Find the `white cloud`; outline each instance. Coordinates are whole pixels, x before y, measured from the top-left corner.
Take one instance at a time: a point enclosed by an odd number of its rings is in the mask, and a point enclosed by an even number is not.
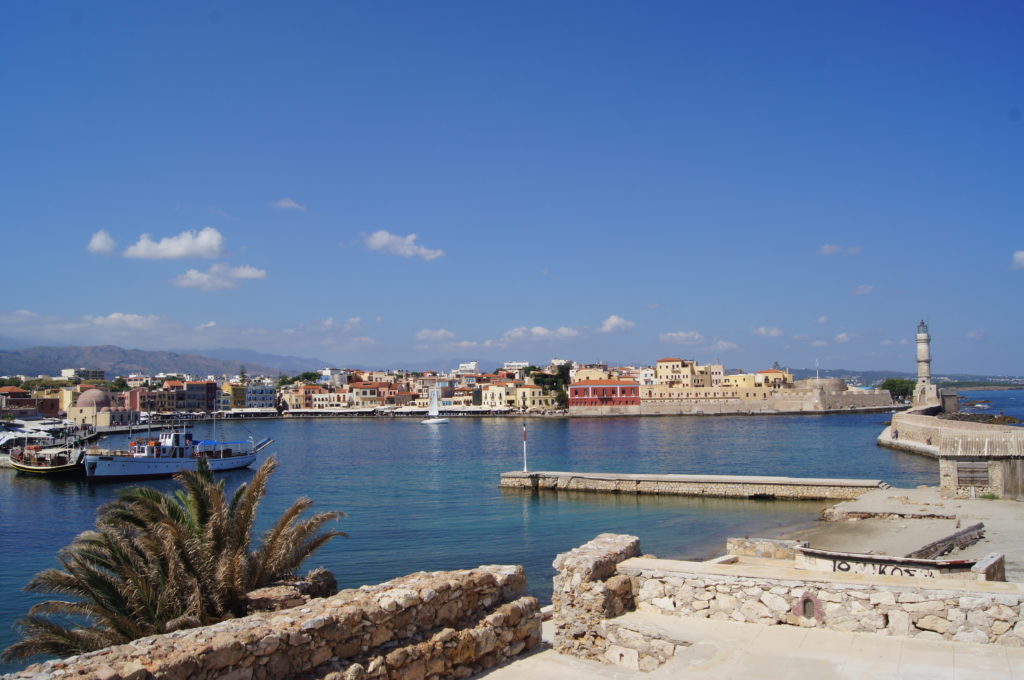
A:
[[[114,312],[108,315],[96,317],[92,316],[87,316],[83,318],[88,322],[100,327],[122,328],[134,330],[149,330],[154,328],[162,323],[161,318],[155,315],[140,315],[128,313]]]
[[[716,340],[713,344],[708,347],[709,350],[718,351],[729,351],[737,349],[738,345],[734,343],[728,341],[722,340]]]
[[[783,335],[784,333],[781,329],[774,327],[761,326],[754,330],[753,333],[761,337],[778,337]]]
[[[851,336],[844,332],[842,332],[835,335],[834,340],[835,344],[843,344],[847,343],[851,340]]]
[[[635,322],[627,320],[617,315],[612,314],[603,322],[599,330],[604,333],[622,332],[627,331],[635,327]]]
[[[886,340],[881,341],[881,345],[886,346],[891,346],[895,344],[895,342],[894,341],[890,339],[886,339]]]
[[[793,336],[793,339],[796,340],[801,341],[805,341],[809,339],[809,336],[805,334],[798,334]]]
[[[674,332],[661,333],[659,336],[660,341],[664,343],[677,344],[685,344],[690,345],[702,343],[705,337],[700,333],[696,331],[678,331]]]
[[[305,211],[306,207],[296,202],[292,198],[285,197],[271,203],[272,206],[281,209],[288,209],[301,211]]]
[[[966,334],[967,338],[974,341],[981,341],[987,338],[987,333],[982,329],[973,329]]]
[[[455,337],[455,333],[442,328],[437,329],[423,329],[415,334],[415,338],[418,340],[438,342],[451,339]]]
[[[527,327],[523,326],[506,331],[502,336],[504,340],[512,342],[517,341],[566,339],[575,337],[579,334],[577,330],[569,327],[560,327],[556,330],[552,330],[539,326]]]
[[[378,230],[364,238],[364,244],[368,249],[385,252],[407,258],[418,257],[426,261],[432,260],[444,255],[444,251],[440,249],[430,249],[416,243],[417,235],[413,233],[406,236],[402,236],[383,230]]]
[[[822,315],[817,318],[816,322],[819,324],[824,324],[828,322],[830,318],[826,315]]]
[[[206,329],[215,328],[217,325],[215,321],[210,321],[208,322],[197,326],[197,329],[201,329],[199,330]]]
[[[828,346],[828,342],[823,340],[816,340],[811,343],[812,348],[813,347],[823,347]]]
[[[106,230],[99,230],[93,234],[87,247],[88,251],[95,254],[110,254],[116,247],[116,242]]]
[[[845,246],[833,244],[827,244],[819,247],[819,253],[824,256],[830,256],[839,253],[843,253],[851,255],[857,255],[862,252],[862,248],[858,246]]]
[[[908,339],[904,338],[899,341],[901,345],[906,345],[910,344],[910,341]]]
[[[193,230],[185,231],[176,236],[163,238],[158,242],[153,241],[148,234],[143,234],[137,243],[127,248],[124,252],[124,256],[129,257],[149,259],[175,259],[192,257],[211,258],[220,257],[224,252],[224,238],[218,230],[212,227],[207,227],[198,232]]]
[[[867,295],[873,292],[875,286],[869,285],[858,285],[852,290],[852,294],[858,296]]]
[[[1013,253],[1012,262],[1012,268],[1015,270],[1019,270],[1024,269],[1024,250],[1018,250]]]
[[[239,280],[245,280],[262,279],[266,277],[266,271],[247,265],[232,267],[221,263],[211,265],[208,271],[202,272],[196,269],[191,269],[174,279],[174,284],[180,287],[195,288],[206,291],[223,290],[237,287]]]

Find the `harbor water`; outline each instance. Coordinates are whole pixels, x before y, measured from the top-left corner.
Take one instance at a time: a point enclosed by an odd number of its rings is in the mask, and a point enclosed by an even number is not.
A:
[[[264,527],[299,496],[310,496],[319,510],[343,510],[348,516],[337,525],[351,536],[334,540],[307,563],[308,568],[323,565],[334,572],[342,588],[374,583],[415,571],[464,568],[491,563],[512,563],[526,566],[531,594],[549,601],[553,557],[606,531],[639,534],[644,552],[658,556],[700,558],[717,554],[731,535],[770,535],[815,521],[825,503],[531,492],[498,489],[500,472],[522,469],[522,425],[527,423],[529,438],[528,461],[531,469],[596,472],[747,474],[881,479],[897,487],[939,483],[936,461],[875,446],[875,439],[890,416],[884,413],[823,416],[668,417],[583,419],[454,418],[446,425],[422,425],[418,419],[364,418],[230,422],[217,424],[218,439],[271,438],[277,440],[259,460],[273,454],[280,463],[259,513]],[[17,639],[12,623],[43,597],[22,591],[34,573],[56,565],[55,554],[80,532],[92,528],[97,509],[128,484],[28,478],[0,468],[0,648]],[[252,477],[252,469],[221,474],[230,489]],[[174,480],[145,482],[166,492],[177,487]],[[210,425],[196,425],[196,436],[211,437]],[[108,438],[104,445],[125,444],[126,436]],[[995,393],[994,403],[1023,393]],[[0,665],[0,673],[21,666]]]

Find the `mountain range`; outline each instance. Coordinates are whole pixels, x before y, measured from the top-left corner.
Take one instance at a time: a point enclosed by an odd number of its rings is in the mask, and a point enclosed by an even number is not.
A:
[[[319,360],[259,353],[240,349],[165,351],[152,351],[123,348],[111,345],[96,346],[72,346],[50,347],[41,346],[10,350],[0,350],[0,375],[59,376],[61,369],[79,367],[105,370],[108,379],[131,374],[184,373],[200,376],[215,375],[236,375],[243,365],[249,375],[265,374],[273,376],[320,369],[329,364]]]

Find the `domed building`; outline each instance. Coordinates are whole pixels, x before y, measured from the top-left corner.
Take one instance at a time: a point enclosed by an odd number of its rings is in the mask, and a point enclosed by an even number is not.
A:
[[[126,426],[138,422],[137,413],[118,405],[114,397],[109,393],[100,389],[88,389],[79,395],[73,407],[68,408],[66,417],[77,425],[87,425],[97,429],[112,427]]]

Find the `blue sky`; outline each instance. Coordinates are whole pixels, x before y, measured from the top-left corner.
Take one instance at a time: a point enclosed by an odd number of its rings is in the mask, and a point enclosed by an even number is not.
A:
[[[913,332],[919,318],[932,324],[935,371],[1022,374],[1024,259],[1024,6],[1019,3],[851,2],[556,2],[48,3],[14,1],[0,5],[0,213],[7,267],[0,319],[5,345],[109,343],[146,349],[236,347],[322,358],[336,364],[402,365],[437,358],[607,361],[642,364],[673,354],[753,370],[771,365],[913,370]]]

